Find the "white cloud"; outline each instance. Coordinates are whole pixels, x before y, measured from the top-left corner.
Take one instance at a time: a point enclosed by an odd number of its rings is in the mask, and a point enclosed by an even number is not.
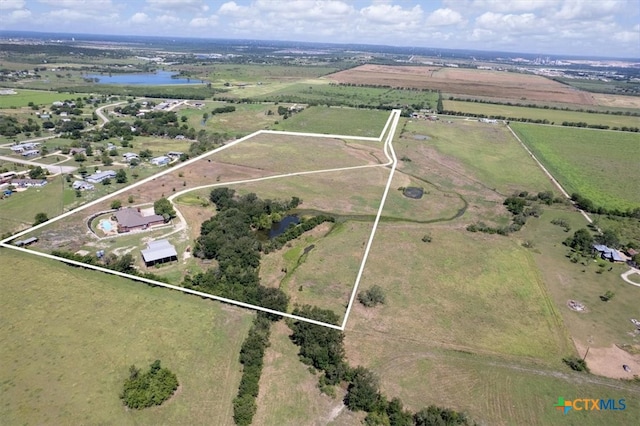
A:
[[[149,22],[149,17],[146,13],[138,12],[133,15],[129,20],[131,23],[136,24],[143,24]]]
[[[469,7],[479,10],[490,12],[506,13],[517,12],[528,12],[543,9],[551,8],[560,4],[564,0],[473,0],[469,5]]]
[[[205,12],[209,10],[209,6],[204,3],[203,0],[146,0],[146,1],[150,8],[155,10],[170,11],[183,11],[187,10],[192,11],[200,11]]]
[[[640,43],[640,32],[636,31],[623,31],[617,32],[613,34],[613,39],[619,42],[624,43],[635,43],[637,47]]]
[[[100,9],[109,11],[114,7],[111,0],[39,0],[40,3],[46,4],[61,9],[81,9],[88,10],[92,9],[96,10]]]
[[[20,9],[24,8],[25,4],[25,0],[4,0],[0,1],[0,10],[7,10]]]
[[[442,26],[458,24],[463,22],[464,20],[461,14],[458,12],[449,8],[442,9],[438,9],[434,11],[428,16],[426,20],[426,24],[430,26]]]
[[[213,27],[217,25],[218,21],[218,17],[216,15],[212,15],[208,17],[201,17],[193,18],[189,23],[189,27],[196,28],[202,28]]]
[[[239,16],[243,14],[248,14],[250,9],[248,7],[240,6],[233,1],[222,4],[218,10],[218,14],[234,16]]]
[[[360,9],[360,14],[369,22],[383,24],[396,24],[403,25],[421,20],[423,13],[422,8],[418,5],[417,5],[411,9],[405,9],[398,5],[380,4],[377,4]]]
[[[22,21],[24,21],[31,18],[32,14],[30,10],[24,9],[20,9],[18,10],[14,10],[7,15],[4,21],[4,23],[14,23]]]

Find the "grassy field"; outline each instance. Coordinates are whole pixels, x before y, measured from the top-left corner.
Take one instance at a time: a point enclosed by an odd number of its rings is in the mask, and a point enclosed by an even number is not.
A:
[[[0,109],[7,108],[15,108],[26,107],[31,102],[37,105],[43,105],[50,106],[53,102],[71,98],[73,99],[84,96],[83,94],[75,94],[62,93],[39,90],[15,89],[17,93],[16,95],[0,95]]]
[[[286,120],[280,119],[278,124],[271,127],[275,130],[280,130],[329,134],[334,134],[369,137],[379,137],[389,116],[389,112],[385,111],[344,108],[333,108],[317,106],[308,108],[299,113],[295,114]]]
[[[59,263],[2,249],[0,255],[7,274],[3,280],[2,323],[0,361],[4,367],[0,373],[3,398],[0,416],[5,424],[232,424],[232,402],[240,379],[239,350],[252,318],[248,312],[159,288],[154,288],[100,273],[69,267]],[[156,359],[177,374],[180,386],[175,396],[161,407],[135,411],[125,410],[118,396],[131,364],[145,368]]]
[[[457,111],[472,114],[483,114],[488,117],[491,116],[503,116],[509,118],[526,118],[534,120],[547,120],[552,124],[560,125],[563,121],[572,122],[584,122],[591,125],[606,125],[612,127],[637,127],[640,118],[631,116],[604,114],[595,114],[583,112],[556,110],[492,104],[458,101],[444,100],[444,109],[448,111]]]
[[[611,424],[628,425],[635,424],[640,407],[638,386],[613,380],[583,375],[569,371],[557,372],[534,364],[506,361],[500,358],[432,348],[426,339],[416,340],[408,339],[402,334],[383,334],[354,331],[347,331],[347,353],[352,363],[361,360],[381,377],[382,392],[389,397],[399,397],[408,409],[417,410],[431,404],[445,406],[463,411],[480,424],[503,425],[595,425]],[[626,399],[626,411],[572,411],[565,415],[555,409],[558,397],[563,397],[567,400],[581,398]]]
[[[419,121],[408,121],[403,130],[403,139],[396,144],[396,150],[399,157],[407,156],[412,161],[403,165],[403,170],[419,174],[424,173],[425,168],[421,162],[421,155],[433,156],[428,149],[435,149],[437,154],[444,155],[440,160],[440,167],[444,167],[449,179],[456,179],[456,175],[477,182],[500,193],[509,195],[513,192],[525,189],[536,192],[553,189],[551,182],[542,174],[533,160],[528,157],[523,149],[505,126],[462,120],[452,120],[435,122]],[[421,137],[426,136],[430,139],[423,141],[415,140],[416,136]]]
[[[640,160],[640,135],[630,133],[533,125],[522,123],[513,123],[512,128],[565,189],[569,193],[577,192],[590,199],[598,206],[623,209],[637,207],[640,203],[640,180],[629,177],[637,170]]]
[[[384,88],[329,85],[330,79],[322,79],[288,84],[275,84],[271,86],[260,86],[248,88],[244,91],[234,91],[236,97],[249,97],[260,100],[278,101],[283,102],[311,103],[331,105],[341,105],[354,107],[361,106],[377,107],[383,105],[394,107],[416,104],[426,108],[435,108],[438,98],[437,93],[428,91],[403,89],[399,88]]]

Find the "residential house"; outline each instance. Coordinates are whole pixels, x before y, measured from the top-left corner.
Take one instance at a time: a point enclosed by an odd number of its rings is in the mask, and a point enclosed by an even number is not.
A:
[[[40,151],[36,149],[32,149],[34,150],[27,150],[22,152],[22,156],[27,157],[36,156],[40,154]]]
[[[164,217],[160,215],[155,214],[147,216],[143,216],[140,209],[132,208],[119,209],[114,215],[118,223],[118,232],[122,233],[137,230],[144,230],[152,226],[164,224]]]
[[[11,185],[22,188],[37,187],[41,187],[47,184],[47,180],[45,179],[12,179],[11,181]]]
[[[151,164],[158,166],[162,166],[170,163],[171,159],[167,156],[160,156],[158,157],[152,158],[150,161]]]
[[[608,260],[612,262],[624,262],[624,259],[616,249],[610,248],[605,245],[594,244],[593,247],[594,250],[600,252],[602,258]]]
[[[78,190],[93,190],[95,189],[94,185],[83,181],[77,180],[73,182],[72,187],[73,189]]]
[[[90,183],[100,183],[106,179],[108,179],[106,178],[112,179],[116,177],[116,172],[112,170],[106,170],[108,171],[98,172],[86,177],[85,180]]]

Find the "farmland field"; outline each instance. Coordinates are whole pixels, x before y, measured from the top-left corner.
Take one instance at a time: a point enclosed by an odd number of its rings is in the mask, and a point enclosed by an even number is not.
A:
[[[596,114],[583,112],[556,110],[492,104],[458,101],[444,100],[444,109],[448,111],[455,111],[478,115],[482,114],[488,117],[493,116],[503,116],[509,118],[526,118],[534,120],[548,120],[549,123],[554,123],[559,126],[563,121],[571,122],[584,122],[591,125],[606,125],[612,127],[637,127],[640,120],[639,117],[605,114]]]
[[[560,183],[569,194],[576,192],[593,201],[595,205],[612,209],[616,208],[625,210],[640,206],[640,180],[631,178],[640,163],[640,135],[631,133],[567,128],[547,126],[538,126],[522,123],[513,123],[512,127],[522,140]]]
[[[389,115],[389,111],[375,111],[363,109],[339,108],[318,107],[310,107],[300,112],[295,114],[286,120],[280,120],[279,123],[272,127],[276,130],[283,130],[295,132],[304,132],[345,135],[368,137],[378,137],[383,129]]]
[[[232,424],[232,403],[240,378],[239,349],[253,317],[248,312],[209,301],[78,268],[4,249],[0,253],[3,265],[12,272],[3,279],[1,350],[3,401],[0,416],[5,424],[205,424]],[[176,373],[180,386],[175,396],[160,407],[139,411],[125,409],[118,396],[131,364],[145,368],[156,359]],[[47,276],[47,280],[32,280],[38,276]]]
[[[455,94],[475,96],[486,96],[512,99],[571,103],[575,104],[590,105],[596,103],[590,93],[577,91],[560,83],[535,75],[491,71],[449,68],[406,66],[390,66],[368,64],[326,76],[331,80],[341,83],[377,85],[385,85],[393,87],[405,87],[423,89],[439,90],[448,94]]]

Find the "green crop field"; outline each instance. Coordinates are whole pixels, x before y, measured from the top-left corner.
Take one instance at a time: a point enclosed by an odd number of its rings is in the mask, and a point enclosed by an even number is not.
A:
[[[13,89],[18,93],[14,95],[0,95],[0,109],[7,108],[15,108],[26,107],[31,101],[36,105],[43,105],[50,106],[50,104],[56,101],[61,101],[72,98],[74,99],[80,96],[84,96],[83,94],[73,93],[75,94],[53,92],[40,90]]]
[[[212,67],[203,67],[207,79],[215,83],[230,83],[235,84],[242,83],[284,82],[315,78],[336,72],[339,68],[322,66],[292,66],[270,65],[248,64],[217,64]],[[202,72],[199,67],[195,67],[194,72]]]
[[[512,128],[565,189],[569,193],[577,192],[591,200],[599,207],[624,209],[640,206],[640,180],[633,177],[640,163],[640,135],[632,133],[533,125],[522,123],[513,123]]]
[[[3,349],[0,353],[2,402],[0,416],[5,424],[232,424],[232,403],[240,378],[239,350],[253,316],[245,311],[160,288],[155,288],[116,277],[64,265],[2,248],[0,254],[4,270],[0,341]],[[140,411],[125,409],[118,396],[131,364],[145,368],[156,359],[176,373],[180,386],[175,396],[161,406]]]
[[[612,127],[637,127],[640,121],[639,117],[621,115],[601,114],[590,113],[575,111],[568,111],[539,108],[533,108],[514,106],[458,101],[444,100],[444,109],[448,111],[457,111],[472,114],[491,116],[503,116],[509,118],[525,118],[533,120],[548,120],[549,123],[559,125],[563,122],[582,122],[592,125],[604,125]]]

